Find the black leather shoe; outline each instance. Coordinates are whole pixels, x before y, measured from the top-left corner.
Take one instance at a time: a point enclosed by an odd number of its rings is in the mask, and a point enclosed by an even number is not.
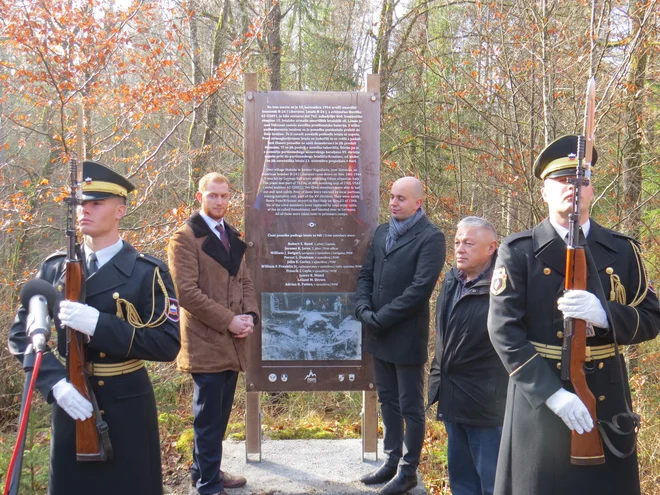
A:
[[[394,478],[397,472],[397,467],[393,467],[385,465],[382,465],[379,469],[373,472],[366,475],[359,480],[366,485],[379,484],[384,483]]]
[[[405,474],[399,471],[396,476],[390,481],[379,491],[379,495],[403,495],[409,490],[417,486],[418,482],[416,473],[412,474]]]

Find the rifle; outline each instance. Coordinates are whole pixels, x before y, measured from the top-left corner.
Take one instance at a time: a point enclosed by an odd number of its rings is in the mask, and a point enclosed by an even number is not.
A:
[[[90,386],[85,368],[86,356],[86,336],[67,326],[67,349],[66,364],[68,378],[77,391],[94,405],[94,413],[90,419],[76,421],[76,457],[78,461],[105,461],[107,457],[107,450],[99,437],[102,432],[97,429],[97,425],[103,425],[106,429],[107,436],[107,425],[100,418],[100,413]],[[82,177],[82,167],[78,167],[76,159],[71,156],[69,160],[70,182],[70,196],[66,199],[67,207],[67,225],[66,229],[67,243],[67,256],[65,262],[65,296],[67,300],[84,303],[84,291],[85,272],[82,259],[78,256],[76,226],[76,208],[80,204]],[[82,132],[78,134],[78,153],[80,157],[84,156],[82,142]],[[78,126],[80,132],[82,125],[82,112],[78,114]]]
[[[596,465],[605,463],[604,453],[601,436],[597,427],[598,421],[596,414],[596,399],[587,384],[584,370],[586,354],[587,325],[583,319],[565,318],[564,323],[564,334],[562,347],[561,380],[570,380],[576,394],[588,409],[595,427],[589,432],[579,433],[571,431],[571,465]],[[587,87],[585,111],[584,135],[578,136],[576,177],[568,180],[574,185],[573,211],[569,216],[569,237],[566,256],[565,290],[577,289],[587,290],[587,262],[584,247],[579,245],[581,188],[590,181],[594,136],[595,92],[595,80],[591,78]]]

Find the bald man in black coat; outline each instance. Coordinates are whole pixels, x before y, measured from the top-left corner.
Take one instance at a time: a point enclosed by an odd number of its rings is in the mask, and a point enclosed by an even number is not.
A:
[[[389,224],[382,224],[377,228],[358,279],[356,313],[365,330],[365,348],[373,357],[377,389],[383,417],[385,461],[380,469],[362,478],[364,484],[388,483],[378,492],[382,495],[396,495],[404,493],[417,484],[417,472],[424,436],[425,421],[424,400],[424,365],[428,359],[429,317],[429,301],[445,260],[445,239],[443,233],[426,218],[422,209],[423,189],[421,182],[413,177],[403,177],[392,185],[390,201],[391,218]]]

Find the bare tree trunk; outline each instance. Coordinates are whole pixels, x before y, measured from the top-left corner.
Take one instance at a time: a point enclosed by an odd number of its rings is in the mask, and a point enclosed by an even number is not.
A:
[[[224,39],[224,32],[226,27],[229,14],[229,8],[230,4],[229,0],[223,0],[220,11],[214,34],[213,49],[212,70],[211,74],[214,75],[217,69],[223,54],[225,48]],[[218,96],[216,92],[210,99],[207,110],[206,126],[202,143],[202,147],[208,146],[214,141],[213,136],[216,131],[218,116]]]
[[[622,153],[624,198],[625,202],[625,211],[629,212],[623,224],[624,231],[630,235],[638,238],[641,224],[641,211],[640,202],[642,189],[643,171],[643,145],[642,141],[644,125],[643,96],[648,58],[648,48],[647,43],[648,27],[643,24],[644,8],[640,0],[632,0],[630,4],[631,34],[632,39],[639,33],[637,46],[633,47],[625,86],[628,96],[625,137]]]
[[[543,125],[545,145],[549,144],[554,138],[554,130],[551,124],[551,116],[553,111],[554,91],[553,71],[551,65],[548,44],[548,29],[547,25],[549,12],[548,11],[547,0],[542,0],[540,22],[542,22],[541,39],[542,75]]]
[[[266,57],[268,66],[270,71],[269,78],[270,91],[281,91],[281,37],[280,32],[282,16],[279,1],[273,5],[272,0],[266,0],[265,4],[268,14],[265,22],[266,50]]]
[[[194,86],[201,84],[203,80],[203,75],[201,67],[200,54],[200,50],[197,25],[197,15],[199,11],[199,6],[197,0],[191,0],[190,5],[190,9],[192,13],[190,21],[190,47],[192,59],[192,81]],[[197,130],[199,126],[199,122],[201,118],[200,109],[196,109],[192,115],[192,121],[189,129],[188,140],[188,148],[192,150],[198,148],[201,143]]]
[[[201,66],[200,48],[199,44],[197,24],[197,17],[199,10],[199,5],[197,0],[192,0],[190,4],[190,9],[192,13],[190,21],[190,47],[192,59],[192,81],[194,86],[197,86],[203,82],[203,74]],[[200,150],[202,143],[202,138],[199,131],[200,123],[202,116],[202,108],[196,108],[192,114],[192,119],[189,130],[187,143],[189,151]],[[199,156],[192,158],[188,171],[189,181],[189,199],[194,196],[201,171],[199,160]]]
[[[382,2],[379,26],[377,39],[374,57],[372,65],[372,73],[381,75],[381,113],[384,109],[384,104],[386,100],[388,91],[390,78],[389,55],[389,47],[392,30],[394,5],[392,0],[383,0]]]

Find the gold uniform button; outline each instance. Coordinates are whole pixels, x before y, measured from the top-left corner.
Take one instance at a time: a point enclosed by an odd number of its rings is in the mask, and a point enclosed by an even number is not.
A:
[[[599,370],[600,369],[603,369],[604,365],[603,361],[602,363],[601,361],[598,365]]]
[[[599,401],[603,401],[607,398],[603,395],[602,395],[598,397],[598,398]]]
[[[543,273],[546,275],[550,275],[552,271],[551,269],[546,267],[545,269],[544,267]]]
[[[100,351],[99,356],[102,358],[106,357],[106,353],[102,352],[101,353]]]
[[[564,335],[563,332],[564,331],[558,331],[556,334],[558,338],[562,339]]]
[[[63,287],[62,285],[58,285],[57,288],[58,291],[61,292],[63,291]]]
[[[607,268],[606,269],[606,273],[611,275],[614,271],[613,268],[609,267]]]
[[[558,362],[556,365],[557,369],[561,369],[561,362]]]
[[[113,299],[117,300],[119,298],[119,294],[118,292],[114,292],[112,298],[113,296]]]
[[[105,385],[105,384],[103,380],[99,380],[98,382],[98,386],[102,386],[101,387]]]

